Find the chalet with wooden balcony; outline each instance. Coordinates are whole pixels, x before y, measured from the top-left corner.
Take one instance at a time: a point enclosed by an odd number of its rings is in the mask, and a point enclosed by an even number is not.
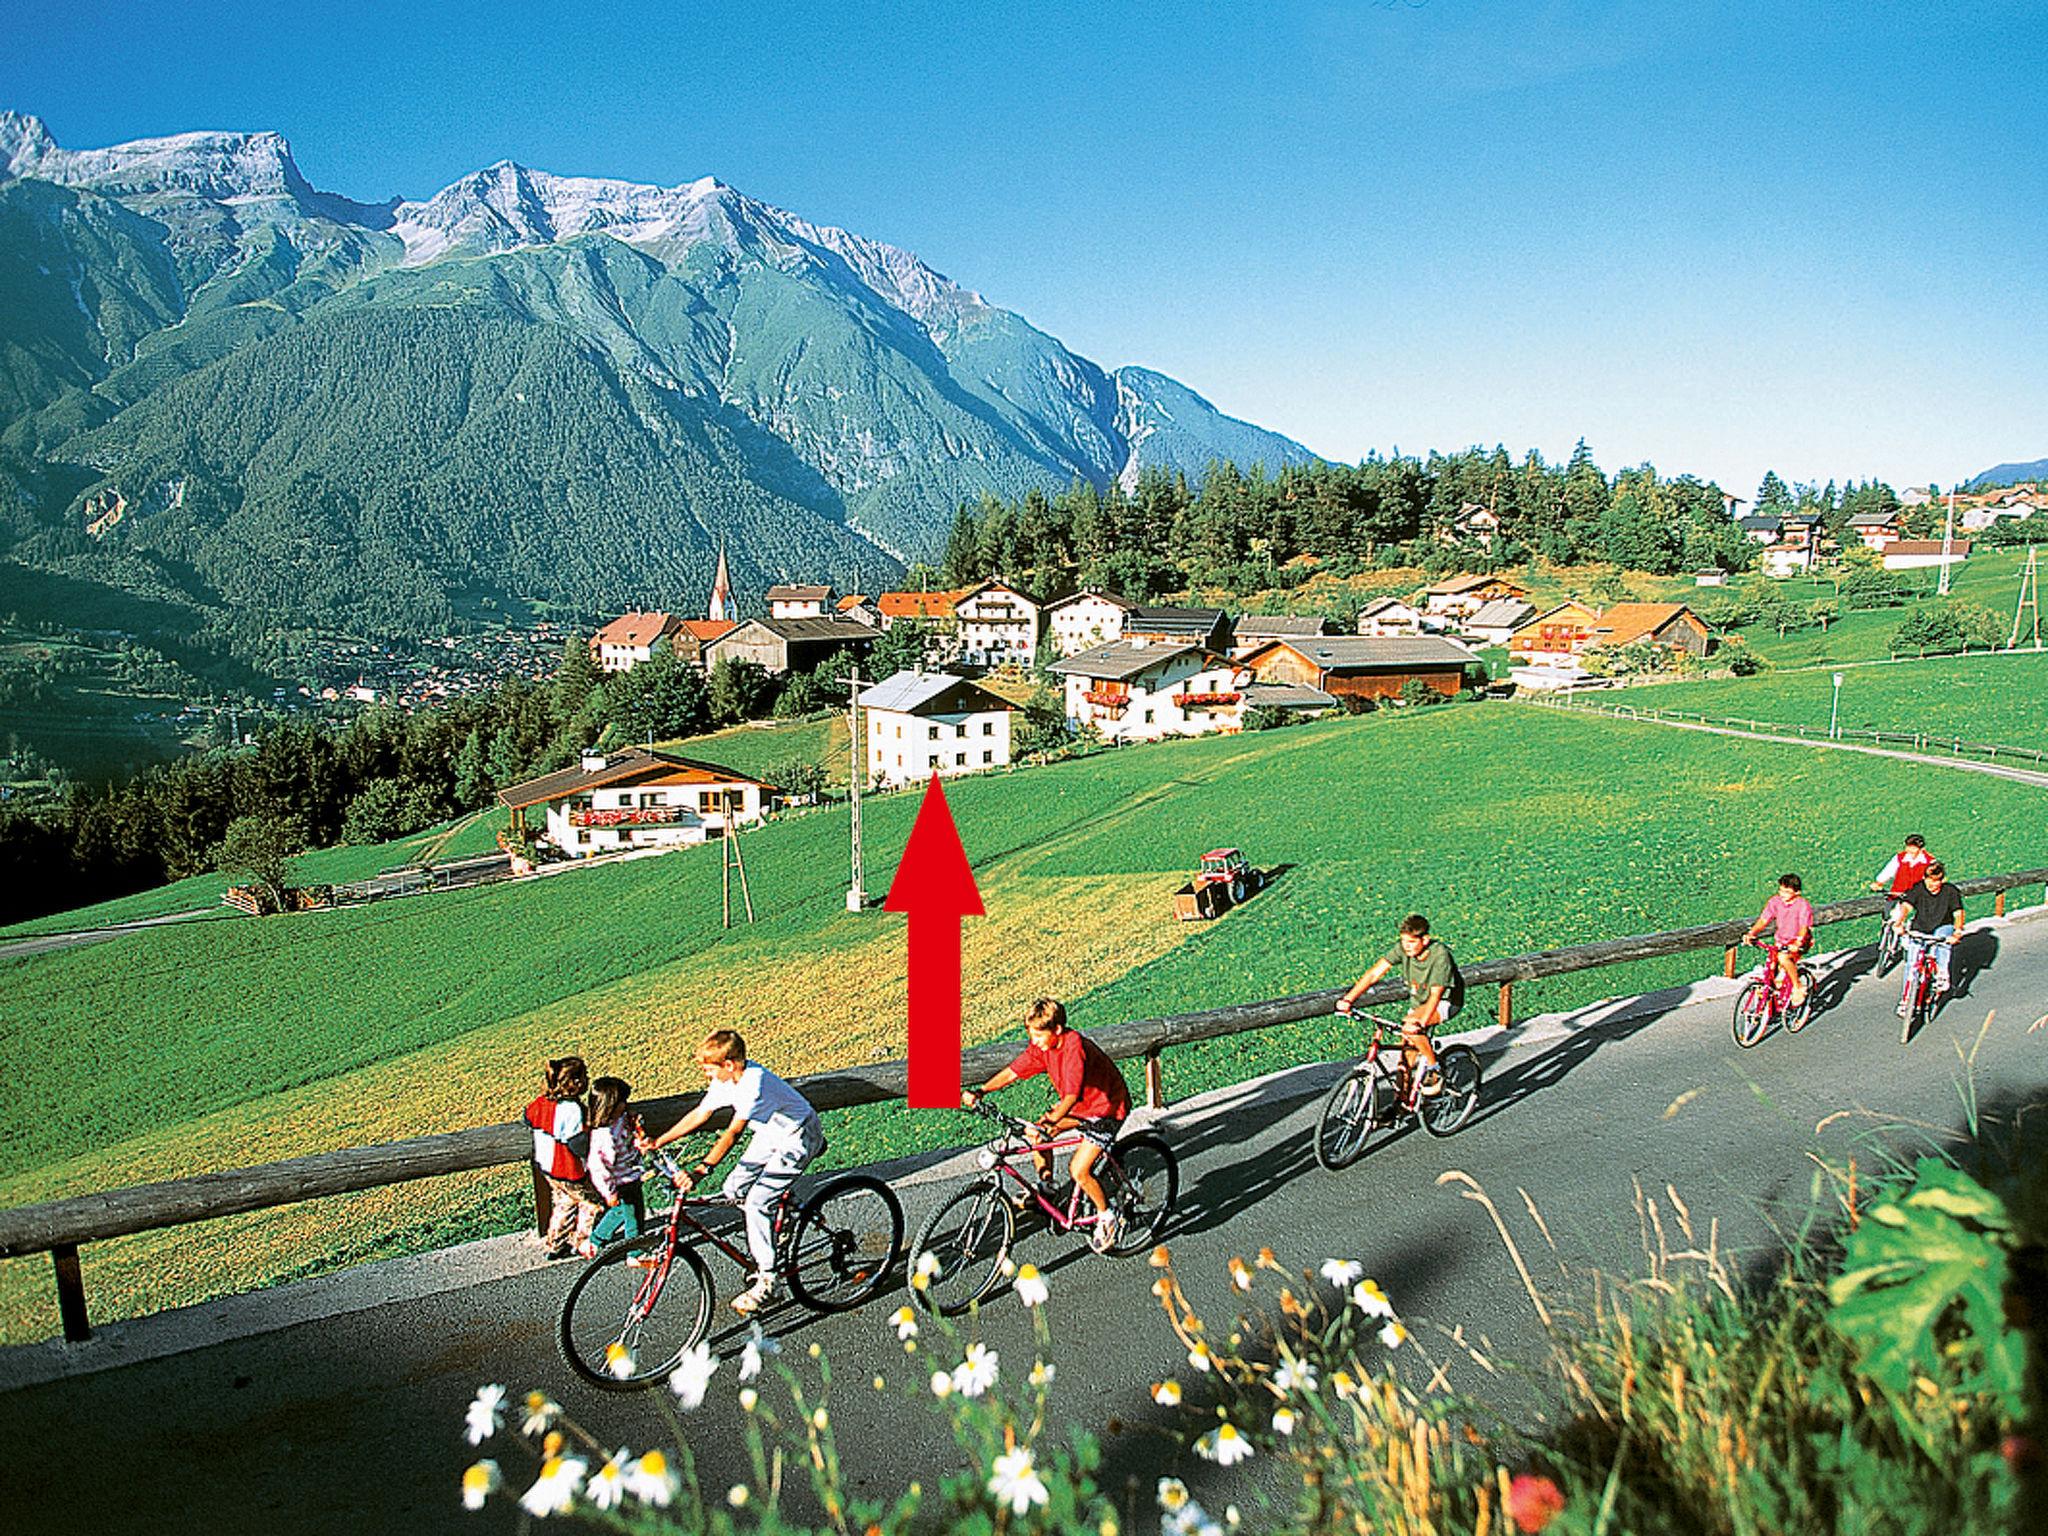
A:
[[[1201,644],[1126,637],[1053,663],[1052,670],[1064,678],[1067,715],[1077,728],[1093,727],[1109,740],[1134,741],[1239,730],[1244,706],[1244,672],[1228,658]]]
[[[1034,658],[1039,632],[1040,606],[1031,599],[999,579],[984,582],[959,597],[953,607],[960,661],[971,667],[992,668],[1008,664],[1029,666]]]
[[[510,814],[508,838],[524,843],[531,831],[570,857],[701,842],[761,818],[769,786],[731,770],[662,752],[636,749],[614,755],[586,754],[579,765],[507,787],[497,797]],[[534,830],[528,816],[536,814],[542,826]]]
[[[1486,604],[1505,599],[1527,599],[1527,589],[1505,577],[1497,575],[1463,575],[1445,579],[1429,586],[1424,595],[1426,614],[1434,618],[1453,619],[1468,617]]]
[[[1242,665],[1261,684],[1286,684],[1320,690],[1339,702],[1352,699],[1398,698],[1413,679],[1448,697],[1455,697],[1465,684],[1468,669],[1481,666],[1473,651],[1454,641],[1438,636],[1394,637],[1326,636],[1269,642],[1242,659]]]

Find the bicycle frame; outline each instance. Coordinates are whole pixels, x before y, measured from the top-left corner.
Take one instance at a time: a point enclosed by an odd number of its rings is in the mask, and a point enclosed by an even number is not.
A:
[[[1044,1197],[1038,1182],[1019,1173],[1013,1164],[1023,1159],[1093,1144],[1078,1133],[1053,1133],[1053,1140],[1032,1141],[1033,1123],[1019,1120],[984,1105],[974,1111],[1003,1124],[1005,1135],[982,1149],[983,1166],[997,1175],[998,1183],[1005,1177],[1016,1181],[1063,1232],[1097,1224],[1102,1218],[1102,1212],[1077,1215],[1082,1196],[1078,1181],[1071,1186],[1068,1207],[1063,1210]],[[1114,1151],[1104,1148],[1104,1156],[1114,1162]]]
[[[692,1242],[702,1238],[744,1271],[752,1268],[752,1256],[731,1244],[693,1215],[690,1207],[740,1209],[742,1202],[725,1196],[698,1196],[682,1192],[680,1166],[671,1157],[656,1158],[657,1171],[677,1189],[677,1197],[669,1212],[658,1261],[649,1271],[633,1298],[632,1313],[643,1317],[658,1298],[677,1250],[682,1246],[684,1225],[689,1228]],[[791,1191],[785,1190],[777,1198],[771,1225],[779,1251],[783,1229],[792,1203]]]
[[[1910,1010],[1909,1016],[1925,1009],[1939,979],[1940,969],[1935,951],[1939,947],[1953,947],[1955,937],[1942,938],[1908,929],[1903,938],[1917,946],[1917,954],[1907,972],[1905,998]]]
[[[1766,951],[1764,960],[1760,962],[1756,978],[1765,982],[1766,1019],[1773,1021],[1788,1010],[1792,983],[1785,976],[1779,960],[1784,948],[1774,942],[1756,945]],[[1803,972],[1803,968],[1795,955],[1794,968]]]
[[[1417,1111],[1419,1100],[1416,1077],[1410,1059],[1414,1049],[1405,1038],[1406,1031],[1401,1023],[1376,1014],[1353,1012],[1344,1017],[1364,1020],[1372,1027],[1363,1064],[1369,1068],[1378,1067],[1383,1051],[1391,1049],[1397,1051],[1397,1089],[1403,1111],[1412,1114]]]

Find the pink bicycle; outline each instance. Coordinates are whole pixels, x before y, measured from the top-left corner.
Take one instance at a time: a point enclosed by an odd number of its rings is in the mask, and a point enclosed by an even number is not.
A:
[[[997,1123],[1001,1130],[976,1156],[983,1173],[939,1206],[920,1230],[910,1249],[911,1274],[927,1270],[927,1284],[916,1292],[925,1306],[947,1316],[959,1315],[993,1291],[1000,1282],[1015,1235],[1016,1216],[1003,1181],[1011,1178],[1056,1231],[1086,1231],[1102,1220],[1075,1184],[1051,1189],[1016,1167],[1037,1152],[1056,1154],[1084,1144],[1079,1133],[1063,1132],[1046,1141],[1033,1140],[1037,1127],[982,1102],[969,1111]],[[1123,1137],[1093,1165],[1119,1227],[1110,1255],[1128,1255],[1151,1247],[1173,1210],[1178,1186],[1177,1160],[1162,1138],[1147,1131]]]
[[[1798,1032],[1812,1019],[1811,977],[1800,967],[1801,980],[1807,983],[1806,994],[1797,1008],[1791,1006],[1791,986],[1779,964],[1780,946],[1751,939],[1746,942],[1766,950],[1766,957],[1737,996],[1731,1024],[1734,1042],[1744,1049],[1760,1044],[1775,1023],[1782,1022],[1787,1032]]]

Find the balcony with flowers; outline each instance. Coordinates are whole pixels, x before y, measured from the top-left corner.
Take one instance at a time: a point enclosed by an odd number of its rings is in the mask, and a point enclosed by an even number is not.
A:
[[[591,829],[630,827],[665,827],[681,824],[689,813],[681,806],[651,806],[572,810],[568,815],[568,823],[572,828]]]
[[[1082,694],[1082,699],[1100,712],[1114,718],[1121,717],[1131,701],[1127,685],[1117,684],[1108,684],[1086,690]]]
[[[1190,691],[1172,695],[1176,705],[1183,710],[1196,709],[1213,709],[1233,707],[1242,702],[1242,691]]]

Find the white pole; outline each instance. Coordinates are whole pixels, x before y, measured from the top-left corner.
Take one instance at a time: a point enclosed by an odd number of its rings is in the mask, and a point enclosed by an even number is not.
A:
[[[1833,690],[1829,734],[1829,740],[1837,739],[1837,727],[1840,691],[1844,680],[1844,674],[1837,672],[1832,675]]]
[[[1950,577],[1953,542],[1954,503],[1955,495],[1953,486],[1948,496],[1941,555],[1941,565],[1938,586],[1938,595],[1946,596],[1950,589]]]
[[[863,745],[861,740],[858,702],[861,682],[857,664],[851,670],[846,681],[849,690],[850,826],[850,885],[847,897],[847,911],[858,912],[864,910],[865,900],[861,816],[861,792]]]

